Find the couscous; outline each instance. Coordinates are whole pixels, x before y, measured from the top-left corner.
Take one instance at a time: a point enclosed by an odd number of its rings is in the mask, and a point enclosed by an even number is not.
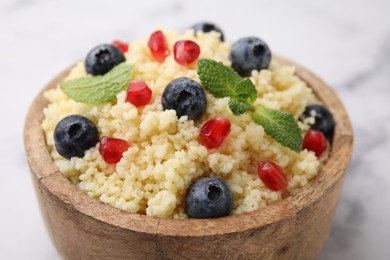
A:
[[[129,102],[128,91],[123,90],[116,94],[115,100],[96,105],[77,102],[66,95],[59,87],[44,93],[50,104],[44,110],[45,117],[42,126],[45,133],[47,146],[56,165],[66,178],[90,196],[104,202],[129,212],[143,214],[154,217],[173,218],[189,218],[185,200],[192,184],[203,177],[216,177],[224,181],[230,191],[232,202],[230,214],[239,214],[262,208],[298,191],[316,176],[321,166],[320,157],[308,149],[297,152],[282,145],[266,133],[263,126],[256,123],[250,115],[254,112],[249,110],[238,115],[234,114],[229,106],[229,97],[216,97],[206,90],[204,111],[195,119],[185,114],[178,116],[178,109],[166,109],[162,103],[162,97],[167,86],[174,80],[180,78],[192,79],[196,84],[202,85],[197,69],[197,60],[206,59],[221,62],[228,67],[232,66],[231,55],[232,43],[224,41],[219,32],[195,32],[191,29],[182,34],[168,30],[158,30],[166,39],[166,52],[159,56],[153,54],[153,47],[148,36],[143,39],[131,41],[128,50],[124,52],[125,63],[134,65],[132,77],[134,81],[148,86],[150,98],[139,106]],[[315,122],[315,111],[304,119],[299,119],[308,106],[319,103],[312,91],[303,81],[294,74],[294,67],[279,64],[272,60],[267,68],[250,71],[248,77],[255,87],[257,95],[253,102],[253,107],[258,105],[292,114],[303,134],[307,132]],[[69,115],[80,115],[88,119],[96,126],[99,139],[107,138],[104,142],[99,141],[80,155],[66,158],[57,152],[54,136],[55,129],[59,121]],[[286,188],[280,190],[268,188],[259,177],[259,164],[263,161],[271,161],[283,170],[288,181]],[[203,125],[209,120],[221,117],[229,123],[223,140],[215,146],[207,147],[200,139],[200,133]],[[184,62],[172,47],[184,40],[194,42],[199,48],[199,53],[194,61]],[[124,142],[117,162],[107,162],[102,151],[103,145],[109,145],[107,137]],[[72,68],[66,80],[86,77],[88,73],[82,60]]]

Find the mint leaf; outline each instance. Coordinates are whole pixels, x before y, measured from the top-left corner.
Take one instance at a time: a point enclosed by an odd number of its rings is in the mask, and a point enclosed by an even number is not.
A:
[[[263,106],[257,106],[253,114],[252,113],[252,118],[255,122],[263,127],[266,133],[279,143],[298,153],[301,151],[302,143],[302,135],[301,130],[295,120],[292,114],[284,112],[277,110],[267,108]]]
[[[229,103],[229,107],[233,114],[238,115],[242,114],[249,110],[254,111],[252,118],[256,123],[264,127],[265,132],[281,145],[285,146],[294,151],[300,152],[302,145],[302,133],[297,123],[292,115],[278,110],[269,109],[262,106],[253,107],[253,103],[257,97],[257,92],[255,87],[250,79],[241,79],[237,73],[229,67],[220,62],[207,59],[202,59],[198,61],[198,74],[201,82],[204,88],[216,98],[230,97]]]
[[[252,108],[252,103],[257,99],[257,92],[254,85],[250,79],[246,79],[242,80],[240,76],[232,69],[221,62],[207,59],[202,59],[198,61],[198,69],[197,71],[202,84],[205,89],[214,96],[219,98],[230,97],[229,106],[234,115],[239,115]]]
[[[131,64],[121,63],[102,76],[91,76],[60,82],[60,89],[70,98],[78,102],[95,105],[106,103],[115,100],[116,96],[120,91],[125,90],[133,75],[134,65]]]
[[[239,92],[236,97],[237,98],[243,101],[248,101],[249,104],[251,104],[256,100],[257,96],[257,91],[254,85],[250,79],[246,79],[239,82],[235,85],[235,88],[240,91]]]
[[[239,115],[244,113],[248,110],[252,109],[252,105],[245,101],[243,101],[239,99],[231,99],[229,102],[229,107],[231,111],[232,111],[234,115]]]
[[[198,66],[197,72],[201,81],[203,87],[208,91],[214,96],[218,98],[229,97],[233,97],[237,96],[236,84],[240,82],[241,80],[240,76],[234,71],[227,66],[225,66],[222,62],[218,62],[213,60],[205,59],[200,59],[197,64]]]

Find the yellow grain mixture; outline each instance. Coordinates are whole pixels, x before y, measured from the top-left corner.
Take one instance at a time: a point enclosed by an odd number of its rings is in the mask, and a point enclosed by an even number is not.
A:
[[[154,60],[147,45],[148,36],[141,40],[131,42],[129,50],[126,54],[126,62],[135,65],[134,78],[144,80],[152,91],[152,99],[148,105],[138,108],[125,101],[126,91],[119,92],[116,102],[96,106],[79,103],[70,99],[58,88],[46,92],[45,96],[50,104],[44,110],[45,117],[42,126],[45,133],[48,148],[55,163],[66,178],[90,196],[126,211],[160,217],[187,218],[185,203],[187,190],[199,177],[210,176],[218,177],[226,181],[232,193],[233,199],[233,208],[231,214],[240,214],[264,207],[282,198],[282,193],[268,190],[257,175],[257,164],[262,160],[271,160],[283,168],[289,181],[287,190],[294,194],[319,172],[320,162],[313,153],[306,150],[299,153],[294,152],[282,146],[264,133],[263,127],[253,122],[249,112],[235,117],[228,106],[229,98],[215,98],[207,93],[207,109],[201,119],[193,121],[184,116],[178,119],[174,110],[163,111],[161,103],[162,92],[170,81],[179,77],[187,77],[199,82],[195,64],[189,67],[176,64],[172,52],[162,64]],[[61,119],[70,114],[84,115],[96,124],[100,137],[107,136],[124,139],[129,143],[130,147],[118,164],[107,164],[102,158],[98,150],[99,144],[86,151],[85,156],[81,158],[74,157],[69,160],[59,155],[54,146],[53,132],[57,124]],[[258,92],[256,104],[292,113],[296,119],[301,115],[307,105],[317,102],[312,90],[294,74],[294,67],[278,64],[272,60],[268,70],[253,71],[250,78],[255,85]],[[163,30],[170,49],[176,41],[185,39],[195,41],[201,48],[200,57],[216,60],[230,66],[228,57],[231,46],[231,42],[221,42],[218,33],[198,33],[196,38],[191,29],[182,34],[173,31]],[[199,131],[204,122],[214,116],[224,116],[231,121],[231,132],[220,147],[209,150],[199,143]],[[80,62],[71,71],[66,79],[72,79],[86,76],[84,63]],[[303,131],[308,130],[308,124],[298,123]]]

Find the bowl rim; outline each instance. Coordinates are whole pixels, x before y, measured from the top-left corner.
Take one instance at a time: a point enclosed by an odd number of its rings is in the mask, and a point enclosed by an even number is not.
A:
[[[336,123],[332,149],[328,159],[316,177],[307,184],[297,193],[265,207],[246,213],[219,218],[203,219],[178,219],[156,218],[134,213],[130,213],[90,197],[65,178],[55,165],[46,147],[45,137],[41,125],[44,115],[43,110],[49,103],[44,97],[44,92],[57,86],[59,82],[67,76],[72,66],[60,73],[41,90],[32,103],[26,117],[24,129],[24,141],[27,158],[33,178],[37,178],[39,187],[45,189],[55,197],[57,201],[64,203],[69,207],[79,213],[113,226],[135,232],[161,236],[189,237],[208,236],[213,236],[258,229],[289,218],[294,219],[298,213],[314,204],[344,176],[352,155],[353,139],[353,132],[351,123],[347,113],[342,103],[334,91],[323,81],[309,70],[296,63],[277,55],[273,55],[273,59],[282,64],[295,66],[295,75],[299,76],[314,92],[320,101],[332,112]]]

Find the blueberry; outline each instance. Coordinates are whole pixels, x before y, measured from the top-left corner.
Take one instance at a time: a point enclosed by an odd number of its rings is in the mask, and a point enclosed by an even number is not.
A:
[[[101,44],[96,47],[89,52],[86,57],[85,62],[85,66],[86,70],[89,74],[96,75],[103,75],[109,71],[115,66],[125,61],[125,58],[123,54],[120,49],[112,45],[108,44]]]
[[[232,206],[232,196],[230,191],[228,187],[224,181],[218,178],[205,177],[199,180],[192,184],[188,192],[186,202],[187,212],[190,217],[195,218],[210,218],[226,216],[230,213]]]
[[[206,109],[206,98],[205,93],[201,85],[197,82],[189,78],[182,77],[172,80],[166,87],[162,95],[162,105],[164,110],[171,109],[175,110],[178,118],[185,115],[191,120],[195,120],[200,118],[204,113]]]
[[[201,22],[196,24],[190,27],[193,29],[194,29],[195,33],[199,31],[205,32],[205,33],[213,31],[221,33],[220,34],[220,40],[223,41],[224,41],[224,35],[222,31],[219,27],[214,24],[207,22]]]
[[[54,138],[55,146],[59,154],[68,159],[72,157],[83,157],[85,151],[94,146],[98,143],[99,139],[98,131],[95,125],[88,118],[78,115],[71,115],[62,119],[57,125],[54,131]]]
[[[267,44],[262,40],[256,37],[244,37],[235,42],[232,47],[229,57],[232,63],[232,67],[240,76],[247,77],[251,75],[252,70],[256,70],[260,71],[262,69],[268,68],[271,60],[271,52]]]
[[[311,129],[313,129],[319,131],[323,133],[330,143],[332,143],[333,135],[334,131],[335,123],[333,116],[329,110],[323,106],[318,104],[314,104],[316,105],[311,105],[307,106],[304,112],[301,117],[301,119],[307,118],[312,116],[312,111],[315,111],[315,122],[312,126],[311,124]]]

